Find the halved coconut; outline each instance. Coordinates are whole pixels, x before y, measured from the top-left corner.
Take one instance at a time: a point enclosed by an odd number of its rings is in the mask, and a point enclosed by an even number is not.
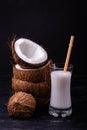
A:
[[[13,40],[11,46],[13,58],[15,62],[21,66],[23,67],[21,68],[37,68],[44,65],[44,63],[45,65],[48,59],[48,55],[46,51],[43,47],[36,43],[28,39],[24,38],[21,38],[17,40]]]
[[[50,80],[50,65],[54,64],[53,63],[52,60],[49,60],[46,65],[45,65],[42,67],[40,67],[36,69],[24,69],[22,68],[17,64],[13,66],[13,77],[17,79],[19,79],[24,81],[35,82],[33,83],[38,82],[46,81]]]
[[[45,97],[49,95],[50,95],[50,91],[51,87],[50,85],[50,81],[47,82],[47,81],[42,82],[38,83],[33,83],[25,81],[20,80],[18,79],[12,78],[12,87],[15,92],[16,92],[20,91],[32,94],[34,97]]]

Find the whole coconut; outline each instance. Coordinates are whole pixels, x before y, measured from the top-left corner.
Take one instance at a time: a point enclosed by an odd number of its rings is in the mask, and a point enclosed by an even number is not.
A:
[[[15,118],[26,119],[30,118],[33,114],[35,110],[36,106],[36,101],[34,97],[30,94],[28,94],[24,92],[18,92],[16,93],[12,96],[10,98],[8,102],[7,108],[8,110],[9,115]]]

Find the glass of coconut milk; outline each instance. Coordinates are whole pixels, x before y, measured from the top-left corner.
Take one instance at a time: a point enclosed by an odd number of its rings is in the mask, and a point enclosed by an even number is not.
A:
[[[72,64],[69,64],[66,72],[64,72],[64,64],[62,63],[54,63],[51,67],[51,94],[50,99],[49,110],[49,114],[55,117],[64,117],[69,116],[72,114],[72,110],[71,95],[71,81],[73,66]]]

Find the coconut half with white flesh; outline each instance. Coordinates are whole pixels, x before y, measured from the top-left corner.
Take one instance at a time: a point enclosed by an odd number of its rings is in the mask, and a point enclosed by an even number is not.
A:
[[[50,59],[47,63],[47,64],[41,67],[33,69],[24,69],[22,68],[17,64],[13,66],[13,77],[17,79],[19,79],[25,81],[36,83],[42,82],[45,81],[50,81],[50,67],[53,63],[54,62]]]
[[[48,59],[48,55],[46,51],[43,47],[36,43],[31,40],[24,38],[20,38],[16,40],[14,39],[11,44],[12,53],[14,61],[18,64],[23,68],[37,68],[46,64]]]

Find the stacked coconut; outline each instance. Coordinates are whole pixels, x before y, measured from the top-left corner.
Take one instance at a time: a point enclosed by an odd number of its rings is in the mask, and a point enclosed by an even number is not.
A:
[[[47,106],[48,106],[49,102],[50,94],[50,86],[51,82],[50,77],[50,65],[52,64],[52,60],[48,58],[48,55],[46,51],[43,47],[32,41],[28,39],[22,38],[18,38],[20,39],[13,39],[11,43],[11,47],[13,59],[15,63],[13,66],[12,86],[12,88],[14,91],[14,93],[10,98],[8,102],[8,109],[9,115],[18,118],[27,118],[31,117],[36,109],[41,109]]]

